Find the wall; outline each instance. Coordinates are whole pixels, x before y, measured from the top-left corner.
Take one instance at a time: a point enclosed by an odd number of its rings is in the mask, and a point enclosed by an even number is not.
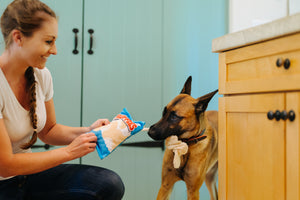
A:
[[[289,0],[289,15],[294,15],[292,14],[299,13],[300,11],[300,0]]]
[[[234,32],[255,26],[261,24],[265,23],[287,16],[289,12],[289,8],[288,6],[289,0],[251,0],[253,1],[245,0],[229,0],[229,14],[230,12],[229,19],[229,31]],[[295,2],[300,0],[291,0]]]
[[[238,31],[258,25],[262,24],[284,17],[295,14],[300,12],[300,0],[254,0],[250,1],[246,0],[229,0],[229,32],[234,32]]]
[[[163,45],[163,101],[164,106],[180,92],[187,77],[192,75],[192,97],[197,98],[218,88],[218,54],[211,53],[211,45],[212,39],[225,35],[228,31],[228,0],[208,0],[204,1],[194,0],[164,0]],[[186,199],[183,195],[175,191],[177,187],[186,187],[182,181],[176,183],[171,197],[177,196],[178,199]],[[218,94],[211,101],[207,110],[218,110]],[[200,191],[200,199],[209,199],[209,193],[204,183]]]
[[[163,105],[167,104],[172,99],[180,92],[187,77],[191,74],[193,79],[192,84],[192,97],[197,98],[218,88],[218,55],[211,52],[211,45],[212,39],[222,36],[226,34],[228,25],[227,10],[228,4],[226,0],[211,0],[207,1],[191,0],[186,1],[180,0],[165,0],[164,11],[163,64]],[[218,109],[217,94],[209,105],[208,109]]]

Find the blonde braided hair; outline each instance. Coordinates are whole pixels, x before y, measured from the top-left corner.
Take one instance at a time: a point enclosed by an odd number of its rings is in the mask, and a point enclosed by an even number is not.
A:
[[[30,141],[27,143],[21,146],[22,149],[27,149],[33,146],[33,145],[37,140],[37,125],[38,119],[37,121],[36,106],[36,83],[34,73],[34,71],[32,67],[28,67],[25,73],[25,76],[27,80],[26,89],[29,94],[29,103],[30,101],[29,108],[29,113],[31,121],[32,126],[34,130]]]

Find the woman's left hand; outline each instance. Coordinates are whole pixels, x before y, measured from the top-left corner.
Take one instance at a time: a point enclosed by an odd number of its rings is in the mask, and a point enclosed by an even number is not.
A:
[[[106,125],[107,125],[111,122],[107,119],[99,119],[93,123],[89,128],[91,129],[89,130],[92,130],[99,127]]]

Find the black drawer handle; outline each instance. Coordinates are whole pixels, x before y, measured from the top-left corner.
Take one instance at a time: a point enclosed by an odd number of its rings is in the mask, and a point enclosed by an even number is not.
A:
[[[34,145],[30,148],[38,149],[36,148],[45,148],[43,149],[47,150],[53,147],[54,146],[48,145],[50,144],[47,144],[43,145]]]
[[[165,141],[145,141],[141,142],[136,142],[128,143],[124,143],[120,146],[135,147],[150,148],[157,148],[157,147],[162,149],[163,150],[165,149],[164,142]]]
[[[73,54],[77,54],[80,52],[77,50],[78,44],[78,35],[76,34],[80,31],[76,28],[74,28],[73,31],[75,34],[75,35],[74,39],[75,37],[74,42],[75,46],[73,52],[72,50]]]
[[[92,55],[94,53],[92,49],[93,47],[93,36],[94,30],[93,29],[89,29],[88,32],[90,35],[90,46],[88,52],[88,54]]]

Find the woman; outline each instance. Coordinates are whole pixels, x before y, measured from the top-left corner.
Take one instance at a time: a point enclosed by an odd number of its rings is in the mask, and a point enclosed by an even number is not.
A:
[[[1,18],[1,29],[5,42],[5,50],[0,57],[0,183],[0,199],[34,199],[41,200],[54,199],[58,200],[77,199],[112,199],[116,200],[122,198],[124,191],[124,186],[119,176],[110,170],[97,167],[78,165],[61,165],[62,163],[79,158],[95,150],[97,138],[93,133],[86,133],[95,128],[109,123],[108,119],[99,119],[89,127],[68,127],[56,123],[53,99],[52,79],[50,73],[45,66],[48,57],[57,53],[55,42],[57,37],[57,31],[58,27],[55,13],[47,6],[38,0],[14,0],[6,9]],[[56,145],[68,145],[60,148],[44,152],[32,153],[30,149],[38,137],[47,144]]]

